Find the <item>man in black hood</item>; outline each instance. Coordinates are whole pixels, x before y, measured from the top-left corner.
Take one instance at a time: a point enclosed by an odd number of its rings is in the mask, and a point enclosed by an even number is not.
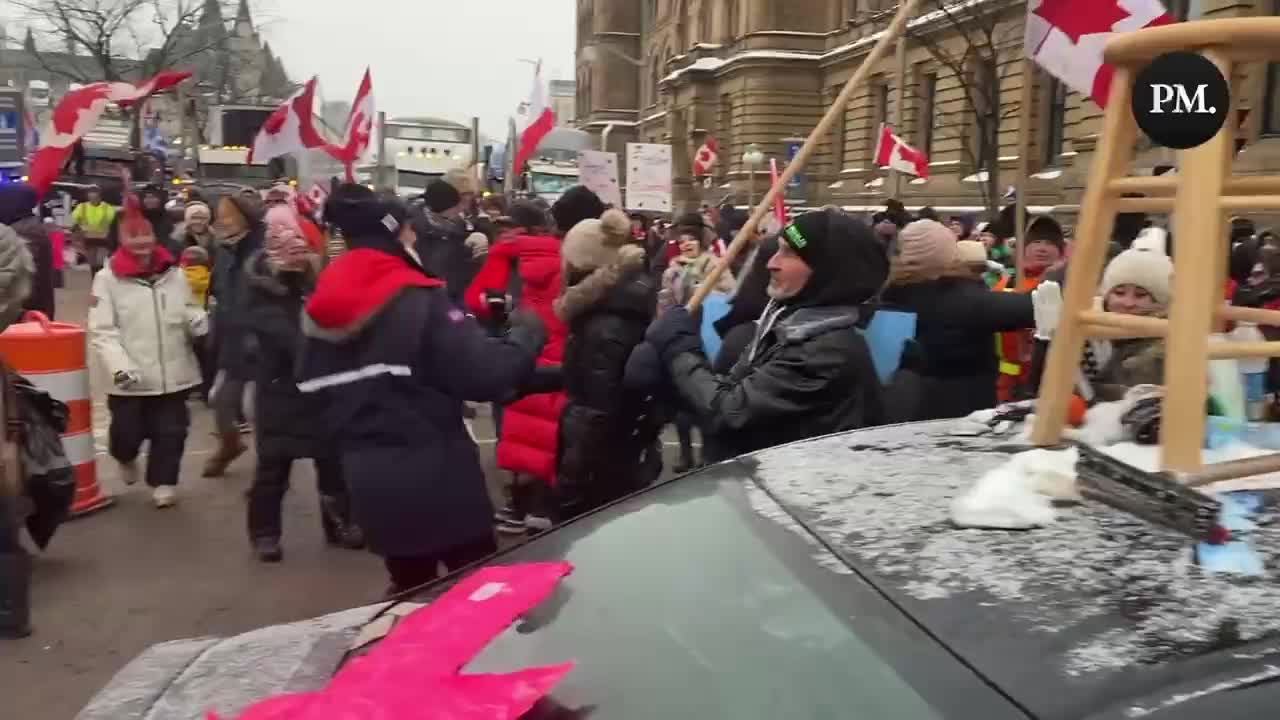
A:
[[[700,417],[708,437],[707,460],[713,462],[774,445],[881,423],[883,416],[880,387],[867,344],[856,328],[859,317],[857,306],[875,296],[888,278],[889,263],[885,250],[867,226],[836,210],[806,213],[784,228],[777,240],[778,248],[768,262],[770,300],[759,320],[751,343],[728,374],[716,375],[703,352],[697,320],[681,307],[668,311],[650,326],[645,339],[660,359],[683,405]]]

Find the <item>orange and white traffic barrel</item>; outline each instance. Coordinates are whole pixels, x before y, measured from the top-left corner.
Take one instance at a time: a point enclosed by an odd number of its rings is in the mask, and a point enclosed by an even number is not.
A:
[[[87,365],[86,330],[79,325],[50,321],[40,312],[28,312],[24,322],[13,324],[0,335],[0,355],[8,365],[38,388],[67,405],[69,418],[66,430],[61,437],[65,452],[74,472],[76,489],[71,511],[73,516],[89,513],[112,504],[113,499],[103,493],[97,481],[89,373]]]

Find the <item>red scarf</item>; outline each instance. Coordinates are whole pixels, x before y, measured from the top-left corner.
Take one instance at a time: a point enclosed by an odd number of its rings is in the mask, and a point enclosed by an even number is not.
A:
[[[121,247],[113,254],[110,260],[110,266],[113,274],[119,277],[144,277],[156,275],[164,272],[174,265],[174,259],[170,252],[162,246],[157,243],[150,256],[150,262],[148,267],[142,266],[137,257]]]

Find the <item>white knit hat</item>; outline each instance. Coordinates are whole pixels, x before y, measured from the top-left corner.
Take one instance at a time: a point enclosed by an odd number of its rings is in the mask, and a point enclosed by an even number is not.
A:
[[[958,261],[965,264],[974,264],[985,263],[988,259],[985,246],[981,242],[969,240],[965,240],[956,242]]]
[[[1117,287],[1123,285],[1132,285],[1145,289],[1160,306],[1167,306],[1170,300],[1173,263],[1166,254],[1167,233],[1159,228],[1146,228],[1140,232],[1130,248],[1116,256],[1107,266],[1104,272],[1100,290],[1104,297]]]
[[[561,246],[562,266],[582,271],[589,271],[610,264],[616,258],[621,247],[633,242],[630,220],[621,210],[611,209],[598,219],[587,219],[580,222],[567,232]]]

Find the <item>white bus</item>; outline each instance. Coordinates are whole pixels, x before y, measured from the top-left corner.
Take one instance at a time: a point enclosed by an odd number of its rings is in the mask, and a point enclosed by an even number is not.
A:
[[[420,195],[431,180],[442,177],[447,171],[457,168],[465,169],[473,164],[472,133],[470,126],[439,118],[429,117],[399,117],[386,121],[386,164],[395,171],[394,181],[398,194],[404,197]]]

